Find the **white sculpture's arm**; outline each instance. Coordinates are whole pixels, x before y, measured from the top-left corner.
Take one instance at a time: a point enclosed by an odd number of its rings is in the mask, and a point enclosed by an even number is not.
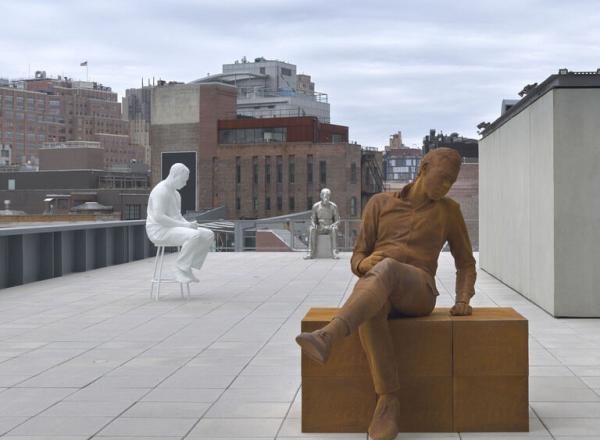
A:
[[[178,201],[179,208],[173,216],[168,216],[169,198],[169,194],[160,193],[152,194],[149,203],[149,207],[154,221],[164,227],[181,227],[190,228],[195,227],[191,223],[184,219],[180,212],[180,198]]]

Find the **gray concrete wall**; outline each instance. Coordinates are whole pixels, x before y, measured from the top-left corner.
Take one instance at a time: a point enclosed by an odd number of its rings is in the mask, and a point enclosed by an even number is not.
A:
[[[556,271],[555,315],[560,316],[588,316],[600,317],[600,271],[598,267],[598,258],[600,251],[600,89],[555,89],[555,114],[554,134],[555,138],[554,158],[555,162],[555,204],[556,226],[555,231]]]
[[[550,313],[554,313],[554,197],[553,174],[553,92],[550,92],[515,116],[502,126],[480,141],[479,146],[480,173],[479,178],[479,212],[480,266],[485,270],[538,304]]]
[[[198,123],[200,116],[200,96],[200,87],[196,84],[180,84],[176,85],[157,87],[153,90],[152,98],[151,117],[151,125],[160,124],[173,124]]]

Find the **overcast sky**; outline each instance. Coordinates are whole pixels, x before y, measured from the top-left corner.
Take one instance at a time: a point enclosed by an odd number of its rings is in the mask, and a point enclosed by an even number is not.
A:
[[[186,82],[221,71],[221,65],[244,57],[278,59],[298,65],[298,72],[311,74],[317,90],[329,94],[332,122],[350,126],[350,138],[366,146],[383,147],[391,134],[401,130],[406,144],[419,146],[430,128],[476,137],[476,124],[498,117],[502,98],[518,98],[517,94],[526,83],[540,82],[563,66],[573,70],[595,70],[600,67],[600,9],[598,0],[497,0],[416,1],[262,0],[205,0],[137,1],[121,0],[71,1],[0,0],[2,23],[0,27],[0,77],[18,78],[43,69],[49,74],[85,79],[85,70],[78,63],[88,60],[90,78],[113,88],[121,98],[126,88],[139,87],[143,76]]]

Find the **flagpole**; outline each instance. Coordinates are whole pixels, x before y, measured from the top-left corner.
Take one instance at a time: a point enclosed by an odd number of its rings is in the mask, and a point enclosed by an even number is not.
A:
[[[88,63],[86,60],[86,82],[89,82],[88,67]]]

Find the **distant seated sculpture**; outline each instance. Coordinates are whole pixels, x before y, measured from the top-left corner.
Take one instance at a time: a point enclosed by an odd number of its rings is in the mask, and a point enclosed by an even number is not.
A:
[[[311,219],[311,225],[309,229],[309,252],[305,259],[312,259],[316,257],[317,249],[318,235],[328,235],[331,243],[331,258],[337,259],[336,250],[336,239],[337,229],[340,219],[338,212],[337,205],[330,201],[331,197],[331,191],[327,188],[321,189],[320,197],[321,201],[314,204],[312,208]]]
[[[181,163],[176,163],[170,169],[169,175],[153,188],[149,196],[147,211],[146,230],[149,238],[156,246],[181,246],[181,250],[177,257],[174,272],[174,278],[181,283],[198,282],[191,269],[201,269],[214,239],[214,234],[211,230],[200,227],[197,222],[189,222],[181,214],[181,197],[178,190],[185,186],[189,177],[189,169]]]

